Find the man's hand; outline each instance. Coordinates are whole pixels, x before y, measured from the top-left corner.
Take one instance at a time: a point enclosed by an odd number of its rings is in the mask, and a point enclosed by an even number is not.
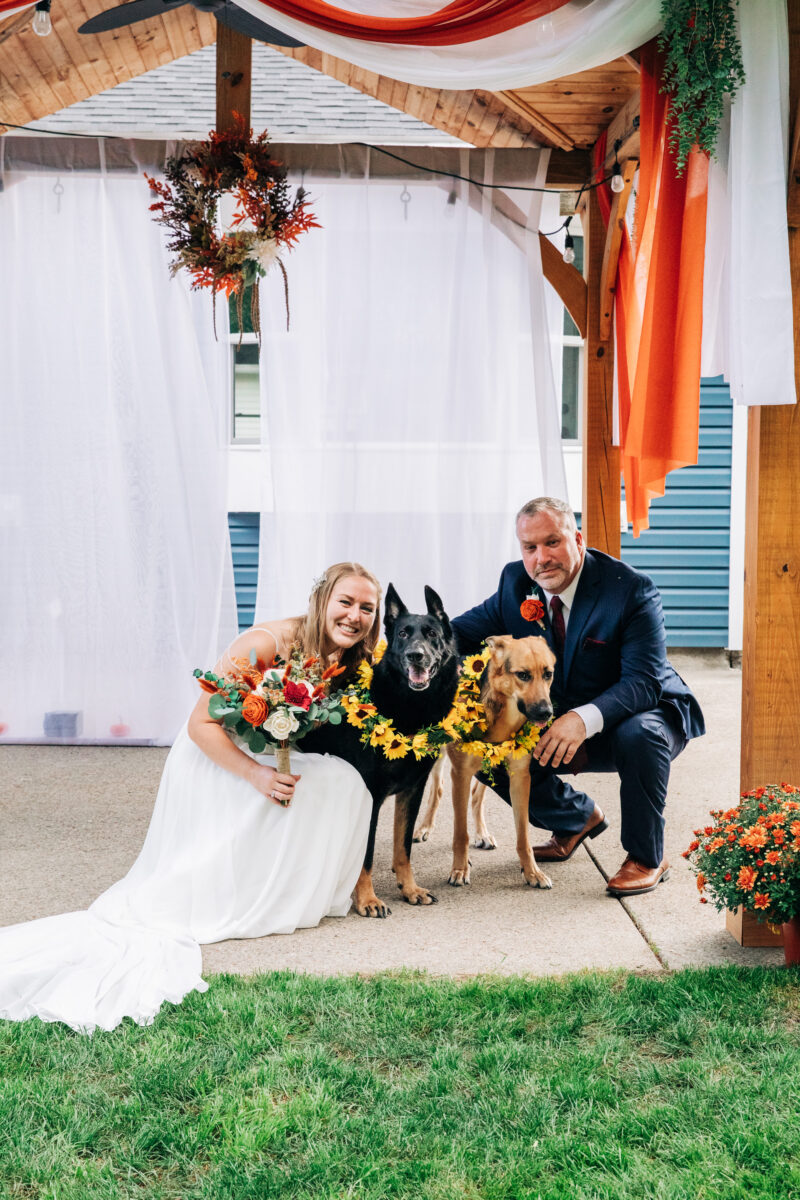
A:
[[[577,751],[586,739],[586,727],[581,717],[575,711],[569,711],[554,721],[541,737],[533,752],[533,756],[540,766],[550,766],[555,770],[562,764],[569,764]]]

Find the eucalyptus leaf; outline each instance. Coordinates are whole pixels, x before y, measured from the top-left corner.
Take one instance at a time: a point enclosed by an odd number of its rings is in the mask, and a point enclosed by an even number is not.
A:
[[[328,719],[331,724],[336,725],[340,725],[342,718],[340,710],[332,710],[328,715]]]
[[[258,754],[263,753],[266,748],[267,742],[263,733],[259,730],[253,729],[250,734],[249,743],[250,749],[253,753]]]

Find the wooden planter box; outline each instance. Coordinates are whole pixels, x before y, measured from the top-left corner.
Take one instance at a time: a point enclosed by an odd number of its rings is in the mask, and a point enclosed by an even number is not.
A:
[[[726,911],[726,929],[742,947],[782,947],[783,941],[781,932],[773,933],[767,923],[760,921],[751,913],[740,908],[734,911]]]

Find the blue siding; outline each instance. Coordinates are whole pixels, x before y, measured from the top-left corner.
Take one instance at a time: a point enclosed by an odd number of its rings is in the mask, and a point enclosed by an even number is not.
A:
[[[719,378],[701,380],[699,464],[669,474],[665,496],[652,501],[650,509],[650,528],[636,540],[629,532],[622,536],[622,559],[651,576],[662,593],[669,646],[726,648],[728,637],[729,570],[732,421],[732,404],[728,387]]]
[[[240,632],[253,624],[254,620],[258,567],[260,515],[258,512],[228,513],[232,553],[238,617]]]

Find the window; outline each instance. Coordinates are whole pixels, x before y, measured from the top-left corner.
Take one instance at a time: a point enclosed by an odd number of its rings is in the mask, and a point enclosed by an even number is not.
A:
[[[235,297],[230,297],[229,313],[232,383],[231,441],[238,444],[257,443],[260,437],[259,345],[257,336],[253,330],[251,318],[252,288],[246,287],[242,307],[241,344],[240,339],[240,324]]]
[[[581,438],[580,423],[582,380],[582,356],[581,349],[584,344],[577,327],[565,308],[563,322],[562,375],[561,402],[562,424],[561,435],[563,440],[576,441]],[[571,228],[574,242],[575,257],[574,266],[583,272],[584,244],[583,235]]]

